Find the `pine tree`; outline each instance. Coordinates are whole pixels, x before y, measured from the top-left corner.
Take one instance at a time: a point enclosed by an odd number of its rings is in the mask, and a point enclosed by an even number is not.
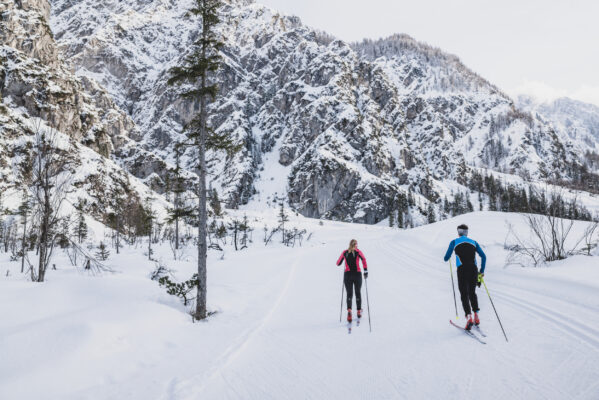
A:
[[[173,68],[169,71],[170,75],[168,85],[177,85],[186,84],[191,85],[190,89],[185,88],[181,94],[183,98],[196,100],[199,104],[199,111],[187,126],[187,137],[197,152],[199,161],[197,167],[199,177],[197,214],[198,222],[198,289],[195,313],[194,317],[200,320],[207,317],[206,299],[207,293],[207,209],[206,176],[207,172],[206,153],[207,149],[225,150],[230,154],[239,150],[240,146],[235,146],[228,133],[218,134],[208,128],[208,103],[214,101],[217,95],[218,89],[217,84],[209,82],[211,76],[219,69],[221,60],[219,52],[223,45],[218,36],[216,28],[219,23],[219,13],[223,4],[221,0],[195,0],[194,8],[189,11],[188,15],[201,18],[202,29],[197,40],[193,43],[190,55],[186,57],[182,65]]]
[[[240,229],[242,222],[237,219],[233,219],[227,226],[228,230],[232,231],[233,242],[235,250],[238,251],[238,235],[240,231]]]
[[[77,211],[77,224],[75,228],[75,235],[79,244],[81,244],[87,238],[88,232],[88,227],[85,219],[84,210],[84,206],[85,202],[81,200],[75,207]]]
[[[222,216],[222,208],[220,200],[218,196],[218,191],[217,193],[216,189],[212,189],[210,193],[210,206],[215,216],[219,217]]]
[[[174,176],[170,180],[170,188],[174,198],[173,200],[174,206],[173,208],[168,208],[167,211],[168,216],[167,221],[170,224],[175,223],[175,249],[178,250],[180,241],[179,237],[180,227],[180,221],[191,216],[193,211],[185,205],[183,195],[187,190],[184,177],[182,174],[182,169],[180,163],[182,145],[178,144],[175,147],[175,168],[173,172]]]
[[[434,204],[431,202],[428,203],[427,212],[427,222],[430,224],[436,222],[435,209]]]
[[[110,254],[110,253],[106,246],[103,242],[100,242],[99,247],[98,245],[98,250],[96,253],[96,258],[97,258],[102,261],[106,261],[108,258]]]
[[[406,196],[402,193],[400,193],[398,199],[397,223],[397,226],[402,229],[406,227],[404,215],[408,212],[409,208],[408,200],[407,200]]]
[[[283,201],[281,199],[280,205],[280,209],[278,217],[279,228],[282,232],[282,244],[286,244],[285,223],[289,221],[289,219],[288,215],[285,210]]]
[[[449,202],[447,198],[445,195],[443,205],[443,210],[446,215],[449,215],[451,211],[450,203]]]
[[[401,211],[399,211],[398,214],[397,222],[397,226],[401,229],[402,229],[405,227],[404,220],[404,213]]]
[[[249,233],[250,233],[254,230],[249,226],[249,221],[246,214],[244,214],[244,217],[240,226],[240,231],[242,232],[242,236],[240,242],[241,247],[242,251],[243,249],[248,247],[248,242],[250,242]]]
[[[153,200],[154,200],[151,196],[146,198],[144,207],[145,211],[144,215],[145,217],[145,224],[148,236],[148,259],[152,260],[153,251],[151,246],[152,242],[152,236],[154,228],[154,222],[157,217],[156,213],[152,206]]]
[[[68,248],[70,244],[70,227],[71,219],[70,215],[63,217],[61,221],[61,230],[59,235],[58,236],[57,244],[63,249]]]
[[[28,192],[24,189],[21,203],[18,209],[18,214],[21,218],[21,223],[23,226],[23,232],[21,244],[21,273],[25,272],[24,271],[25,258],[27,250],[27,228],[28,218],[31,212],[30,198],[29,197]],[[0,203],[0,209],[1,207],[1,201]]]

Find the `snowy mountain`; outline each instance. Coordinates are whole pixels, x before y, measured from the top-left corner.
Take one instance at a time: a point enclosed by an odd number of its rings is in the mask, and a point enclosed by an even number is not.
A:
[[[599,321],[597,225],[587,221],[555,221],[546,243],[569,258],[538,256],[525,237],[535,237],[524,219],[509,210],[552,212],[578,220],[599,212],[598,164],[589,161],[595,127],[594,111],[575,104],[549,113],[517,104],[454,57],[404,35],[350,45],[251,1],[227,0],[223,12],[224,64],[217,77],[222,93],[210,112],[212,127],[233,134],[243,150],[233,155],[209,152],[210,184],[231,207],[223,212],[211,190],[208,228],[207,281],[199,282],[202,241],[186,209],[175,222],[165,217],[176,189],[186,202],[188,193],[173,180],[174,146],[184,137],[183,128],[198,107],[166,85],[169,68],[180,62],[200,29],[198,21],[184,16],[192,0],[0,0],[0,355],[0,399],[289,399],[440,398],[599,399]],[[446,323],[462,314],[451,288],[455,267],[441,262],[458,224],[464,223],[488,256],[485,273],[490,292],[478,289],[483,345]],[[353,237],[368,260],[369,278],[363,282],[364,315],[360,326],[337,322],[342,269],[334,263]],[[30,177],[49,169],[33,155],[53,146],[72,162],[59,174],[66,186]],[[209,318],[199,322],[190,315],[196,290],[206,283]],[[547,182],[586,190],[563,190],[564,203],[533,192],[560,187]],[[186,184],[193,185],[195,155],[190,149],[183,157]],[[56,133],[56,143],[35,147],[38,130]],[[529,252],[518,267],[513,267],[513,251]],[[387,217],[403,228],[428,224],[407,230],[387,227]],[[66,187],[67,200],[48,199]],[[60,218],[52,216],[62,203]]]
[[[580,152],[579,154],[585,154],[584,160],[590,169],[597,170],[599,167],[599,107],[592,104],[586,103],[568,98],[561,98],[548,102],[540,102],[529,96],[522,95],[517,98],[518,106],[527,111],[552,124],[564,137],[573,142],[576,147]]]
[[[348,44],[304,26],[298,18],[287,16],[251,1],[230,0],[223,9],[224,64],[217,76],[221,88],[219,100],[213,105],[210,124],[218,131],[232,133],[244,149],[235,155],[209,153],[210,183],[234,209],[253,199],[273,200],[275,192],[303,215],[376,224],[396,209],[399,197],[415,196],[419,215],[429,204],[451,194],[452,181],[467,181],[472,166],[502,172],[530,179],[569,182],[580,180],[583,163],[571,142],[557,134],[548,122],[518,109],[510,98],[462,64],[459,59],[401,34],[382,40]],[[168,186],[168,164],[173,162],[173,147],[184,138],[183,129],[198,105],[182,100],[175,89],[166,86],[169,68],[182,61],[200,27],[199,21],[184,16],[192,0],[77,1],[51,0],[51,15],[47,0],[27,0],[11,6],[4,0],[10,22],[35,29],[20,36],[39,36],[30,58],[45,49],[37,67],[53,68],[39,73],[49,84],[58,73],[61,82],[78,82],[70,89],[91,111],[84,114],[95,116],[84,126],[68,124],[76,116],[86,121],[79,109],[59,109],[56,126],[84,139],[80,142],[113,159],[122,168],[162,193]],[[4,91],[5,103],[18,108],[25,93]],[[3,40],[5,53],[13,52],[19,40],[12,35]],[[277,184],[269,193],[256,193],[266,179]],[[194,155],[191,149],[184,157],[185,165],[192,171]],[[15,17],[26,12],[38,13],[26,21]]]
[[[34,133],[38,129],[56,129],[62,149],[72,154],[77,162],[72,172],[70,203],[74,204],[80,199],[86,200],[86,212],[101,221],[113,207],[115,199],[106,195],[113,191],[128,192],[129,200],[139,202],[153,192],[108,157],[117,151],[132,151],[150,160],[161,161],[139,147],[129,137],[134,136],[137,129],[132,119],[114,103],[110,95],[93,80],[73,74],[57,48],[52,32],[48,24],[50,7],[46,0],[25,0],[17,2],[10,0],[1,0],[0,7],[0,96],[0,188],[4,197],[13,197],[9,204],[13,206],[18,202],[14,193],[20,193],[24,186],[22,176],[18,172],[21,162],[30,155]]]

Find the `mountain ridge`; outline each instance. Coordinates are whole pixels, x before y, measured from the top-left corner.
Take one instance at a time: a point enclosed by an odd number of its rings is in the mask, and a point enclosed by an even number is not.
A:
[[[222,33],[225,40],[223,65],[217,76],[222,92],[212,108],[210,122],[217,131],[230,133],[243,149],[235,155],[209,152],[210,184],[233,209],[245,204],[256,195],[256,181],[271,179],[263,161],[274,152],[286,174],[286,185],[277,190],[294,209],[306,216],[376,223],[396,210],[398,198],[412,194],[440,209],[440,198],[451,195],[448,182],[467,179],[472,167],[518,175],[530,180],[576,182],[586,164],[576,153],[578,147],[568,136],[539,117],[517,107],[512,99],[463,64],[459,58],[400,33],[384,39],[347,43],[303,25],[299,18],[284,15],[252,1],[226,1],[223,11]],[[201,25],[197,20],[183,17],[192,1],[163,0],[98,3],[86,0],[74,4],[64,0],[51,0],[50,26],[59,48],[89,92],[106,90],[117,111],[133,122],[120,141],[112,139],[109,157],[162,194],[168,189],[169,167],[174,161],[174,146],[185,138],[183,128],[198,105],[178,97],[178,89],[166,86],[169,68],[180,61]],[[181,159],[190,172],[194,169],[194,151],[187,151]]]

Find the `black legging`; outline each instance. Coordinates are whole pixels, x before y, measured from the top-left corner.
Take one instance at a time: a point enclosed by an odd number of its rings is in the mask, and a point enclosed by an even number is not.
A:
[[[356,299],[357,309],[361,311],[361,297],[362,275],[360,272],[353,272],[349,271],[344,273],[344,281],[345,287],[347,294],[347,308],[350,309],[352,308],[352,303],[354,288],[355,288]]]
[[[471,305],[474,312],[478,312],[479,310],[477,297],[475,292],[478,276],[478,270],[476,265],[462,265],[457,268],[458,285],[461,297],[463,308],[466,316],[471,314]]]

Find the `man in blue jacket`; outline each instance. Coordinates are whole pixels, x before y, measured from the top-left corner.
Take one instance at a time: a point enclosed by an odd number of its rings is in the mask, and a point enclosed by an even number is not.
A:
[[[470,330],[474,324],[479,325],[480,321],[478,315],[479,310],[477,297],[475,291],[477,284],[480,288],[480,282],[484,274],[486,263],[486,256],[478,243],[468,237],[468,226],[463,224],[457,227],[459,237],[451,242],[444,258],[445,263],[449,260],[454,251],[456,255],[456,263],[458,282],[462,305],[466,316],[467,322],[465,329]],[[479,274],[476,261],[476,253],[478,253],[481,259],[481,268]],[[474,313],[474,321],[472,317],[472,310]]]

